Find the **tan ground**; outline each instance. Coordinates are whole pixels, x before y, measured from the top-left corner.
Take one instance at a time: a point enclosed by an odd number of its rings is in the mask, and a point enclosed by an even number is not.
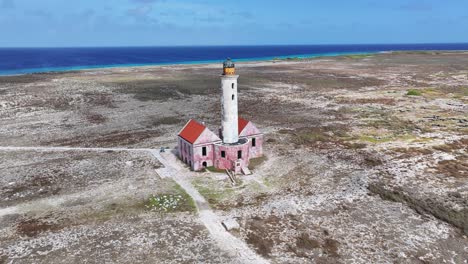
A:
[[[231,232],[271,263],[448,263],[465,263],[468,258],[468,151],[468,53],[414,53],[242,63],[238,64],[241,115],[257,124],[266,134],[266,158],[252,163],[254,175],[240,178],[238,186],[232,186],[222,174],[207,172],[193,178],[192,183],[210,204],[220,218],[236,217],[241,226],[240,230]],[[139,262],[227,263],[232,259],[222,250],[200,221],[187,194],[171,179],[158,177],[156,170],[162,165],[148,153],[135,151],[60,151],[4,150],[0,150],[0,263],[19,263],[128,262],[133,259]],[[30,147],[155,148],[175,146],[175,134],[189,118],[195,118],[215,129],[219,123],[219,64],[111,69],[5,77],[0,77],[0,147]],[[149,210],[146,206],[151,195],[179,195],[185,198],[172,210]]]

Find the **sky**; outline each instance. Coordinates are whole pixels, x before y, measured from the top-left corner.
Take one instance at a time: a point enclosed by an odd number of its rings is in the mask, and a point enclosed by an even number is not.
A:
[[[449,43],[468,43],[468,0],[268,0],[201,0],[197,1],[179,0],[0,0],[0,47],[70,47],[93,46],[133,46],[250,45],[308,44]]]

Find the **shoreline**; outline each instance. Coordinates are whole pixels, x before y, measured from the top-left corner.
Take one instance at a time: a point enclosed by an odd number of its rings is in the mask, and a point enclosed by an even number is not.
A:
[[[0,71],[0,77],[18,76],[38,74],[66,73],[71,72],[77,72],[97,70],[115,69],[152,67],[163,66],[205,65],[220,63],[224,60],[198,60],[196,61],[182,61],[178,62],[156,63],[132,64],[120,64],[98,65],[73,66],[67,67],[56,67],[34,68],[18,70],[12,70]],[[245,58],[235,59],[236,62],[256,62],[279,61],[295,61],[309,59],[328,58],[326,57],[335,58],[348,56],[371,55],[401,53],[432,53],[436,52],[451,53],[466,53],[468,50],[390,50],[388,51],[356,52],[338,52],[314,54],[302,54],[278,56],[263,57]]]
[[[120,64],[98,65],[76,66],[65,67],[35,68],[15,70],[0,71],[0,77],[7,76],[18,76],[32,74],[57,73],[67,72],[82,71],[106,69],[129,68],[149,67],[158,66],[168,66],[191,65],[207,65],[211,64],[222,63],[223,59],[219,60],[207,60],[185,61],[176,62],[158,63],[130,64]],[[342,52],[315,54],[302,54],[278,56],[264,57],[247,58],[235,59],[236,62],[262,62],[276,60],[299,59],[309,59],[321,57],[336,57],[354,55],[371,55],[386,52],[384,51],[378,51],[376,52]]]

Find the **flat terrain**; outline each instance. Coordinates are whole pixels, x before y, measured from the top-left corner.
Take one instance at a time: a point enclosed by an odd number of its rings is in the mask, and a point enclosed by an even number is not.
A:
[[[214,131],[220,124],[219,76],[221,65],[189,65],[104,69],[74,72],[37,74],[0,77],[0,263],[235,263],[233,256],[206,225],[205,212],[212,212],[220,219],[235,218],[240,229],[230,231],[230,235],[244,243],[265,260],[274,263],[468,263],[468,52],[399,52],[382,54],[238,63],[240,115],[254,122],[266,134],[265,158],[252,161],[252,175],[239,177],[234,187],[224,174],[212,172],[189,173],[182,163],[173,162],[182,178],[209,202],[206,208],[172,178],[162,175],[165,166],[146,149],[173,148],[176,143],[176,134],[190,117],[204,122]]]

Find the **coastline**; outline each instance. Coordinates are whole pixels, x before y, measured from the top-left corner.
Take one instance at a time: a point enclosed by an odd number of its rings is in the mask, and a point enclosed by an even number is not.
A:
[[[53,73],[68,72],[79,71],[96,70],[107,69],[130,68],[150,67],[157,66],[194,65],[203,65],[216,64],[224,61],[222,60],[206,60],[184,61],[177,62],[157,63],[129,64],[120,64],[98,65],[75,66],[65,67],[53,67],[35,68],[16,70],[12,70],[0,71],[0,77],[5,76],[18,76],[30,74]],[[244,58],[234,60],[237,62],[262,62],[276,60],[299,59],[312,59],[322,57],[335,57],[355,55],[369,55],[383,53],[386,51],[379,51],[375,52],[339,52],[315,54],[302,54],[278,56]]]
[[[66,67],[55,67],[33,68],[17,70],[8,70],[0,71],[0,77],[17,76],[36,74],[61,73],[87,71],[96,70],[115,69],[136,68],[151,67],[164,66],[205,65],[216,64],[224,61],[222,60],[205,60],[183,61],[175,62],[153,63],[131,64],[119,64],[97,65],[74,66]],[[235,59],[236,62],[247,62],[249,63],[273,61],[293,61],[324,58],[336,58],[350,56],[368,56],[380,54],[405,53],[411,54],[412,53],[466,53],[468,50],[390,50],[386,51],[356,52],[335,52],[311,54],[301,54],[277,56],[259,57],[245,58]]]

